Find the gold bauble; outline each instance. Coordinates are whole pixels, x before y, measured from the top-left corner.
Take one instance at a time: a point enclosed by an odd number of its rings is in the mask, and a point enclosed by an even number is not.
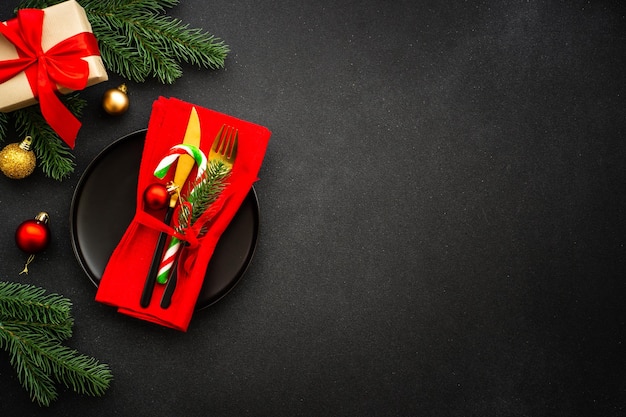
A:
[[[126,112],[129,106],[129,99],[127,94],[127,88],[125,84],[119,85],[119,87],[107,90],[103,95],[102,104],[103,109],[110,115],[120,115]]]
[[[8,177],[12,179],[22,179],[30,175],[34,171],[36,164],[36,158],[31,148],[32,140],[30,136],[27,136],[20,144],[14,143],[8,145],[0,151],[0,170]]]

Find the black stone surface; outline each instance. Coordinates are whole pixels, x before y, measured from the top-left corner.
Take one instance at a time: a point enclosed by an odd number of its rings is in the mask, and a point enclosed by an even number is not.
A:
[[[124,117],[109,117],[100,108],[101,93],[123,81],[117,76],[81,93],[89,102],[75,150],[76,173],[61,183],[44,177],[40,171],[20,182],[0,177],[0,279],[38,285],[71,298],[76,327],[68,345],[110,364],[115,380],[103,398],[91,398],[61,388],[59,400],[47,409],[34,405],[20,386],[4,352],[0,352],[0,410],[2,416],[438,416],[626,416],[625,331],[626,109],[626,7],[615,1],[300,1],[184,1],[169,13],[224,40],[232,48],[224,70],[207,71],[184,65],[184,76],[172,86],[128,83],[131,107]],[[273,133],[256,188],[261,210],[259,242],[252,264],[238,286],[216,305],[197,313],[185,334],[126,317],[94,301],[95,289],[74,258],[69,237],[69,210],[75,186],[90,161],[113,140],[147,126],[151,104],[160,95],[175,97],[267,126]],[[16,225],[44,210],[51,215],[52,242],[31,266],[29,276],[18,275],[26,258],[13,243]],[[11,18],[17,0],[0,2],[0,19]]]

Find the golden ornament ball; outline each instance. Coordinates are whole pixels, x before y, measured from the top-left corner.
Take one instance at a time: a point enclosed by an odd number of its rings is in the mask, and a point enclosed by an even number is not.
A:
[[[31,148],[32,140],[30,136],[27,136],[20,144],[14,143],[8,145],[0,151],[0,170],[8,177],[12,179],[22,179],[30,175],[34,171],[36,164],[36,158]]]
[[[108,114],[117,116],[123,114],[128,110],[130,102],[127,93],[127,88],[125,84],[123,84],[118,87],[110,89],[105,92],[103,96],[102,103],[103,108]]]

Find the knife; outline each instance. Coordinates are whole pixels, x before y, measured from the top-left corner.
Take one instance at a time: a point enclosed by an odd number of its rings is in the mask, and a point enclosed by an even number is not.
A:
[[[176,190],[170,197],[169,205],[164,218],[164,223],[169,225],[179,198],[179,193],[187,179],[195,163],[194,159],[190,156],[186,154],[181,154],[178,159],[176,169],[174,175],[173,186]],[[152,296],[163,252],[168,234],[162,231],[159,236],[151,264],[145,283],[140,302],[141,307],[146,308],[149,306]],[[192,145],[199,148],[201,137],[200,123],[196,108],[192,107],[183,141],[183,145]]]

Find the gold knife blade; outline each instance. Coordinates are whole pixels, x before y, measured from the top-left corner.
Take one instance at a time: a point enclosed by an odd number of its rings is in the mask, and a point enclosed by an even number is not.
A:
[[[187,154],[183,154],[178,159],[173,181],[178,191],[178,192],[173,193],[170,199],[170,207],[174,207],[177,203],[180,191],[187,179],[193,167],[195,162],[193,158]],[[196,108],[192,107],[184,137],[183,142],[184,145],[191,145],[199,148],[201,140],[201,132],[199,118]]]

